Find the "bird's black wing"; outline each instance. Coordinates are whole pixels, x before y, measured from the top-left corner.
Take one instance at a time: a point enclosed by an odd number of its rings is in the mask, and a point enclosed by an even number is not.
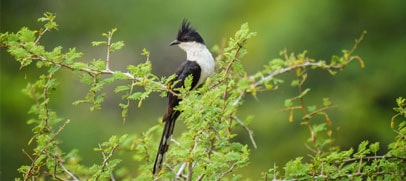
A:
[[[176,121],[180,114],[180,111],[174,109],[178,104],[182,100],[175,95],[169,92],[168,99],[169,99],[167,111],[163,117],[163,122],[165,122],[164,128],[160,142],[153,169],[153,175],[157,174],[162,168],[162,165],[165,154],[167,152]],[[191,89],[195,88],[200,78],[201,70],[200,66],[194,61],[184,61],[175,73],[177,75],[172,83],[176,84],[172,87],[176,90],[172,90],[176,93],[179,93],[176,89],[184,86],[185,80],[189,75],[192,75],[192,82]]]

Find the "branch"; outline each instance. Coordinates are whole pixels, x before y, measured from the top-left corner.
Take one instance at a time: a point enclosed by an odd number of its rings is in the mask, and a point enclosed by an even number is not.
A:
[[[50,60],[43,56],[35,56],[37,57],[32,57],[32,60],[40,60],[50,64],[64,68],[65,68],[72,71],[76,70],[78,71],[87,73],[92,76],[98,75],[102,74],[111,75],[115,74],[117,72],[110,70],[96,70],[88,68],[75,68],[70,65],[64,63],[56,62]],[[170,93],[174,95],[178,95],[178,94],[168,87],[160,82],[151,80],[150,82],[157,86],[158,88],[154,90],[160,91],[164,91]],[[146,80],[146,79],[142,77],[136,77],[129,73],[130,72],[126,72],[122,74],[125,75],[128,81],[129,80],[140,82],[142,82]],[[28,50],[27,51],[32,54],[34,53]]]
[[[45,150],[49,147],[51,142],[56,138],[56,136],[60,134],[60,133],[70,121],[69,118],[58,130],[47,142],[45,146],[41,150],[37,152],[34,159],[32,159],[32,164],[31,162],[30,168],[26,173],[24,177],[24,180],[28,180],[30,175],[31,175],[32,170],[34,169],[35,163],[42,154],[41,153],[45,152]]]
[[[325,63],[323,62],[311,62],[307,61],[301,64],[295,64],[288,67],[282,68],[275,71],[271,72],[266,76],[260,79],[259,81],[255,82],[254,86],[256,87],[265,82],[270,80],[274,77],[283,73],[291,71],[298,68],[311,67],[317,67],[328,70],[335,69],[341,69],[345,67],[345,65],[346,65],[355,59],[361,61],[358,56],[355,56],[351,57],[342,64],[344,65],[325,65]]]
[[[329,109],[335,108],[337,106],[333,105],[331,106],[326,106],[316,110],[312,112],[308,113],[302,117],[304,117],[307,118],[319,113]]]
[[[252,144],[253,144],[254,148],[258,148],[257,147],[254,137],[254,132],[250,129],[239,119],[237,119],[239,118],[235,116],[231,117],[238,122],[247,132],[248,133]]]
[[[105,168],[108,164],[109,159],[110,159],[117,148],[118,148],[119,144],[114,145],[114,146],[109,154],[109,155],[106,156],[106,155],[103,150],[100,144],[98,144],[99,148],[101,151],[101,153],[103,157],[103,161],[102,166],[100,170],[102,171],[100,172],[104,172],[105,170]],[[111,179],[114,180],[115,180],[113,174],[110,174]],[[99,175],[97,175],[95,179],[96,180],[98,179]]]
[[[59,166],[61,167],[63,171],[69,175],[74,181],[79,181],[79,179],[72,173],[65,168],[61,161],[58,161]]]
[[[365,156],[367,157],[356,158],[352,158],[341,161],[344,162],[352,162],[357,161],[362,159],[366,160],[365,159],[369,160],[374,159],[397,159],[406,161],[406,157],[390,156]],[[338,163],[342,163],[340,162],[335,162]]]
[[[114,32],[114,30],[109,32],[108,31],[107,40],[108,38],[107,45],[107,52],[105,64],[105,69],[106,71],[110,71],[109,65],[110,61],[111,47],[111,42],[112,36]]]
[[[313,67],[317,67],[328,70],[335,69],[341,69],[345,67],[345,65],[346,65],[355,59],[360,61],[361,63],[362,61],[361,65],[363,65],[363,62],[361,58],[357,56],[353,56],[348,59],[343,65],[325,65],[324,63],[320,62],[308,62],[308,61],[301,64],[296,64],[286,67],[279,69],[275,71],[271,72],[267,75],[254,83],[253,85],[255,88],[266,82],[270,80],[274,77],[281,74],[292,71],[293,70],[298,68]],[[246,94],[246,90],[242,90],[239,95],[237,99],[233,102],[232,106],[236,106],[245,95]],[[255,77],[252,75],[248,77]]]
[[[231,173],[234,168],[237,164],[238,163],[233,163],[235,164],[231,165],[231,167],[220,175],[217,180],[222,180],[220,179],[224,177],[228,174]]]
[[[40,32],[37,38],[34,43],[36,45],[37,45],[39,41],[42,37],[42,36],[50,29],[46,28],[44,30]]]
[[[176,173],[176,178],[186,178],[186,176],[182,174],[184,169],[185,169],[185,168],[187,164],[185,161],[184,164],[183,162],[179,169]]]

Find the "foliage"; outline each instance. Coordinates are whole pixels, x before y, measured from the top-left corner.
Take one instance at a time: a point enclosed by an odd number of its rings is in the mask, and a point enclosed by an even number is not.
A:
[[[310,89],[302,87],[307,78],[307,72],[317,68],[325,70],[334,75],[355,59],[364,68],[364,62],[360,57],[352,55],[366,32],[364,32],[351,50],[343,50],[341,56],[333,56],[330,61],[318,60],[307,57],[306,52],[298,54],[281,51],[281,58],[275,58],[256,73],[248,75],[241,62],[247,51],[246,42],[257,34],[249,30],[248,24],[243,24],[226,45],[213,47],[218,54],[216,59],[218,66],[217,74],[209,79],[199,90],[188,91],[187,86],[178,91],[183,100],[177,108],[183,112],[180,117],[188,128],[179,138],[174,139],[165,161],[165,169],[157,176],[162,179],[175,178],[189,180],[218,180],[227,178],[235,181],[243,176],[234,171],[246,167],[249,161],[250,147],[232,139],[237,135],[232,131],[238,127],[244,128],[248,133],[254,147],[256,148],[253,131],[248,128],[249,121],[238,118],[237,113],[246,95],[256,96],[257,92],[277,90],[279,85],[286,82],[276,76],[292,71],[296,73],[296,79],[291,81],[291,85],[298,88],[298,96],[285,100],[285,108],[290,114],[288,121],[294,121],[298,111],[302,113],[302,123],[309,131],[310,135],[306,146],[313,151],[307,164],[302,157],[295,158],[283,167],[283,172],[276,166],[263,174],[264,180],[273,179],[290,179],[294,180],[315,179],[346,179],[350,180],[373,179],[399,179],[404,177],[406,165],[405,120],[401,121],[395,131],[397,135],[395,141],[389,145],[389,151],[383,155],[377,155],[380,148],[379,143],[361,142],[356,152],[352,149],[341,151],[333,143],[331,124],[327,111],[334,107],[329,98],[323,98],[319,106],[306,104],[303,98],[310,93]],[[90,110],[100,109],[105,96],[104,85],[119,81],[128,83],[117,85],[114,92],[122,95],[122,102],[118,105],[122,110],[123,121],[127,118],[129,105],[137,101],[139,108],[152,92],[157,92],[164,96],[172,89],[166,85],[174,76],[160,78],[151,73],[152,65],[149,58],[149,52],[144,49],[142,53],[146,59],[144,63],[127,66],[126,72],[110,70],[111,54],[125,46],[123,41],[112,42],[112,38],[117,29],[101,35],[107,40],[91,42],[93,46],[106,46],[106,59],[96,59],[88,63],[77,61],[83,54],[72,48],[65,50],[59,46],[50,51],[40,44],[41,38],[49,31],[58,29],[54,14],[46,13],[38,21],[45,23],[42,29],[34,30],[24,27],[15,33],[0,33],[0,43],[20,64],[22,68],[35,64],[42,73],[35,82],[28,84],[23,93],[35,101],[28,113],[35,115],[27,123],[32,125],[33,136],[29,143],[35,145],[33,151],[24,151],[25,155],[31,160],[30,164],[21,166],[18,170],[22,175],[17,180],[41,179],[70,180],[80,180],[84,179],[99,180],[114,179],[127,180],[136,177],[141,180],[149,180],[153,178],[151,170],[159,135],[162,125],[158,124],[141,134],[120,136],[114,135],[107,141],[98,145],[94,151],[100,153],[102,161],[89,167],[82,164],[77,150],[65,151],[60,148],[58,136],[71,120],[60,118],[49,106],[51,94],[61,81],[57,81],[55,75],[62,69],[68,70],[80,77],[81,82],[90,86],[84,99],[75,101],[73,105],[86,103],[90,105]],[[134,169],[120,165],[117,152],[132,154],[134,160],[140,163],[137,174],[133,173]],[[398,98],[397,114],[392,118],[392,128],[397,117],[406,115],[405,98]],[[320,115],[324,120],[321,124],[314,119]]]
[[[309,140],[314,148],[314,154],[310,155],[311,161],[308,163],[303,162],[303,158],[299,157],[290,161],[283,167],[284,175],[281,174],[276,166],[264,174],[265,181],[272,177],[275,181],[279,178],[291,180],[307,180],[311,179],[316,180],[330,180],[334,179],[345,180],[401,180],[405,177],[406,169],[406,139],[405,135],[406,129],[406,120],[401,120],[397,129],[394,130],[397,134],[394,142],[389,145],[389,151],[382,155],[377,155],[380,150],[380,146],[379,142],[371,143],[364,141],[359,144],[357,150],[352,149],[341,151],[336,147],[330,146],[324,149],[325,145],[319,143],[325,143],[329,144],[332,142],[331,131],[327,129],[325,123],[310,127],[311,136]],[[398,107],[394,108],[397,113],[394,117],[401,115],[405,118],[406,111],[404,108],[406,99],[401,97],[397,99]],[[323,138],[317,135],[323,133],[329,136]],[[316,138],[320,140],[315,141]],[[305,120],[308,118],[304,117]]]

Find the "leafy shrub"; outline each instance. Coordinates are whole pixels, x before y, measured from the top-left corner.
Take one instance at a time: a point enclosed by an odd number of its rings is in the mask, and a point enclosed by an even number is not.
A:
[[[249,161],[250,147],[232,139],[237,135],[232,131],[237,127],[241,127],[247,131],[253,146],[256,147],[252,129],[248,127],[250,120],[240,120],[237,113],[246,95],[256,96],[257,92],[276,90],[284,81],[277,76],[294,71],[297,79],[291,80],[291,85],[300,91],[296,97],[286,99],[284,107],[290,114],[288,121],[294,121],[294,112],[301,113],[302,124],[309,130],[310,135],[307,146],[314,153],[310,155],[311,161],[306,163],[302,157],[294,158],[281,168],[277,166],[262,174],[264,180],[310,180],[331,180],[335,179],[346,180],[400,180],[405,177],[406,159],[406,121],[405,98],[397,99],[396,113],[391,122],[397,135],[393,143],[389,144],[389,151],[382,155],[376,154],[381,146],[378,142],[374,143],[362,141],[357,149],[341,150],[334,146],[330,127],[331,121],[326,111],[334,107],[329,98],[322,98],[320,105],[308,105],[303,99],[311,90],[302,86],[307,78],[307,72],[316,69],[323,69],[334,75],[355,59],[364,68],[364,63],[360,56],[352,55],[366,32],[364,32],[351,50],[343,50],[341,56],[332,56],[331,61],[317,60],[307,57],[306,52],[296,54],[281,50],[281,57],[271,60],[262,69],[251,75],[247,74],[241,61],[247,52],[246,43],[257,34],[250,31],[246,22],[235,34],[224,47],[217,46],[213,48],[218,55],[216,59],[218,70],[216,75],[208,79],[200,89],[191,92],[186,88],[180,90],[180,95],[184,99],[177,108],[183,111],[180,119],[184,121],[188,129],[178,138],[174,139],[165,161],[165,169],[157,177],[162,178],[176,178],[188,180],[218,180],[227,179],[236,180],[244,176],[233,171],[246,167]],[[74,48],[66,50],[59,46],[49,51],[40,43],[43,36],[48,32],[58,28],[53,14],[47,13],[37,20],[45,24],[38,31],[24,27],[15,33],[0,33],[0,43],[20,64],[22,69],[35,63],[37,69],[46,70],[34,82],[28,83],[23,93],[35,101],[28,112],[34,116],[27,123],[32,126],[33,137],[28,143],[35,145],[33,150],[24,153],[32,162],[17,169],[22,175],[16,180],[42,179],[71,180],[101,180],[112,179],[129,180],[135,177],[141,180],[153,180],[151,171],[159,135],[162,125],[158,124],[138,135],[115,135],[94,149],[104,158],[90,167],[80,163],[80,157],[76,149],[68,151],[60,149],[58,137],[71,120],[60,118],[50,107],[50,96],[62,81],[58,81],[55,75],[64,69],[80,76],[81,82],[91,86],[84,99],[78,100],[72,104],[90,104],[90,110],[100,109],[106,95],[102,88],[108,84],[120,81],[113,92],[123,94],[122,101],[118,106],[122,109],[122,119],[127,119],[129,104],[137,103],[140,108],[151,93],[157,92],[164,96],[172,89],[166,85],[174,76],[160,78],[151,73],[152,65],[149,58],[149,52],[144,49],[142,53],[145,57],[145,62],[137,65],[128,65],[126,72],[110,70],[111,61],[110,55],[125,46],[123,41],[113,42],[114,29],[102,36],[107,40],[91,42],[93,46],[105,46],[107,50],[106,59],[96,59],[89,63],[84,63],[77,60],[83,55]],[[140,163],[137,174],[133,173],[135,169],[120,165],[120,159],[116,152],[131,153],[136,161]],[[315,116],[320,116],[326,121],[322,123],[312,121]],[[396,125],[399,116],[403,119]]]

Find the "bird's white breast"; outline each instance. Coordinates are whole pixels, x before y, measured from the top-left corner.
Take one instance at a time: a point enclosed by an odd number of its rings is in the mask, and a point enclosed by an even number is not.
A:
[[[185,42],[180,44],[179,45],[180,48],[186,51],[187,56],[187,60],[192,61],[196,61],[199,65],[201,69],[200,79],[199,80],[196,87],[202,84],[209,77],[214,74],[215,64],[215,63],[214,59],[212,55],[205,45],[200,43],[194,42]]]

